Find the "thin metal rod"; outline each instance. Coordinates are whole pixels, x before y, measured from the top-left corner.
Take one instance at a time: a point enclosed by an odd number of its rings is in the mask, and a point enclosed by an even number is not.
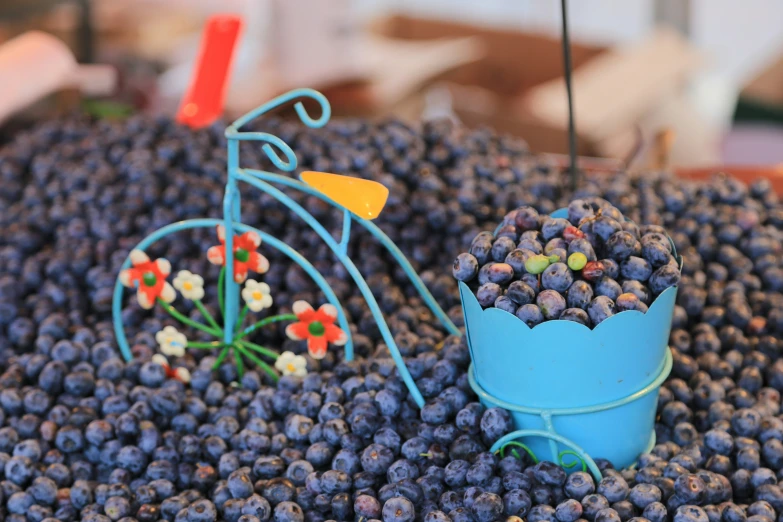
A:
[[[573,107],[572,86],[572,65],[570,43],[568,28],[566,0],[561,0],[562,26],[562,39],[564,70],[568,104],[568,126],[569,148],[570,170],[572,190],[576,190],[578,183],[576,140],[575,124]]]

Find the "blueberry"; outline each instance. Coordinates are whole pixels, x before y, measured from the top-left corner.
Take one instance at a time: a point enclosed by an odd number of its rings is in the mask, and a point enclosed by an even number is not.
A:
[[[473,503],[472,510],[474,514],[475,518],[478,522],[490,522],[499,518],[503,513],[504,509],[504,505],[500,496],[492,493],[485,492],[478,496]]]
[[[595,291],[596,295],[609,297],[610,299],[615,300],[622,294],[622,287],[614,280],[607,276],[603,276],[595,284]]]
[[[616,296],[615,301],[616,308],[619,312],[631,310],[646,312],[647,307],[635,294],[629,293],[623,293]]]
[[[523,305],[532,303],[535,297],[535,291],[527,284],[521,281],[515,281],[510,284],[505,297],[507,297],[517,305]]]
[[[518,305],[506,295],[504,295],[497,298],[494,303],[494,307],[502,310],[507,312],[511,314],[515,314],[518,308]]]
[[[502,263],[506,258],[516,247],[516,238],[512,238],[503,236],[494,241],[491,251],[491,256],[494,261]]]
[[[669,264],[662,266],[654,271],[649,278],[649,284],[650,288],[654,294],[658,294],[670,287],[678,285],[680,281],[680,271],[675,267]]]
[[[558,319],[566,307],[565,299],[561,294],[554,290],[544,290],[536,297],[536,302],[545,320]],[[523,319],[527,323],[529,324],[527,320]]]
[[[257,494],[254,494],[245,500],[244,504],[241,509],[243,516],[248,515],[257,517],[260,521],[265,521],[270,519],[272,515],[272,510],[270,505],[265,498]]]
[[[276,506],[274,510],[273,520],[276,522],[305,522],[304,513],[300,506],[293,502],[282,502]]]
[[[642,282],[647,281],[650,277],[652,273],[652,267],[645,259],[635,256],[630,256],[621,263],[620,264],[620,273],[625,279],[641,281]]]
[[[590,217],[594,215],[594,211],[591,205],[587,201],[580,199],[575,199],[568,204],[568,220],[574,225],[578,225],[582,219]]]
[[[557,505],[555,512],[556,519],[560,522],[574,522],[580,518],[581,518],[583,510],[580,502],[574,499],[568,499]]]
[[[18,486],[24,486],[32,478],[34,473],[32,461],[28,458],[24,457],[13,457],[7,461],[4,468],[5,478]]]
[[[625,500],[629,493],[629,488],[627,483],[620,475],[610,475],[605,477],[604,477],[598,485],[597,490],[598,494],[602,495],[611,503],[619,502]]]
[[[583,510],[584,516],[587,520],[594,521],[596,514],[600,511],[609,507],[609,503],[606,498],[598,494],[589,494],[583,498],[581,502]]]
[[[495,283],[489,282],[482,285],[477,291],[476,295],[479,302],[483,307],[487,307],[492,306],[497,299],[502,293],[501,287]]]
[[[689,474],[683,474],[676,479],[674,487],[675,493],[687,503],[699,504],[703,498],[707,486],[704,483],[697,475]]]
[[[578,238],[569,242],[567,252],[569,259],[573,255],[577,253],[584,255],[588,262],[598,260],[593,246],[587,238]]]
[[[549,265],[541,275],[541,279],[543,288],[553,290],[562,293],[566,292],[573,282],[573,274],[566,264],[561,262],[560,262]]]
[[[57,484],[49,478],[45,477],[36,477],[33,481],[28,491],[32,496],[36,503],[44,505],[53,505],[57,499]]]
[[[618,231],[611,235],[606,242],[605,247],[606,253],[613,259],[617,261],[622,261],[633,255],[637,255],[641,253],[642,247],[634,236],[630,233],[626,231]]]
[[[634,295],[643,303],[647,305],[651,305],[651,299],[650,292],[643,283],[633,280],[627,280],[622,282],[622,293],[630,293]]]
[[[609,297],[603,296],[596,296],[590,303],[587,308],[587,312],[593,324],[597,325],[615,314],[615,304]]]
[[[667,516],[668,512],[665,506],[660,502],[654,502],[647,505],[642,512],[642,516],[651,522],[663,522],[667,520]]]
[[[195,522],[213,522],[217,520],[218,513],[214,504],[208,500],[204,499],[194,501],[187,509],[187,516],[189,521],[191,520]]]
[[[541,229],[544,239],[548,241],[555,237],[561,236],[563,232],[569,225],[568,219],[560,218],[547,218],[542,225]]]
[[[692,505],[686,505],[678,508],[675,513],[673,518],[674,522],[708,522],[709,520],[705,511],[700,507]]]
[[[645,483],[640,483],[631,488],[628,497],[632,504],[643,511],[648,506],[654,503],[660,502],[662,499],[662,494],[659,488],[653,484]]]
[[[382,509],[383,522],[412,522],[415,517],[415,509],[413,503],[403,497],[393,497],[385,502]]]
[[[568,308],[578,308],[585,310],[594,297],[593,289],[590,284],[585,281],[576,280],[569,288],[566,296]]]
[[[128,499],[119,496],[109,497],[104,505],[104,512],[111,520],[118,520],[131,514],[131,505]]]
[[[622,230],[622,225],[618,221],[607,215],[600,215],[590,222],[592,233],[605,243],[614,233]],[[584,225],[579,228],[583,229]]]
[[[537,253],[527,249],[514,249],[507,255],[503,261],[507,265],[511,266],[515,277],[521,277],[526,271],[525,265],[528,259]]]
[[[461,253],[455,260],[452,268],[453,276],[457,279],[461,281],[467,282],[473,279],[477,275],[479,267],[478,262],[474,256],[468,253]]]
[[[527,206],[516,209],[514,217],[514,224],[520,232],[536,229],[538,226],[539,214],[534,208]]]

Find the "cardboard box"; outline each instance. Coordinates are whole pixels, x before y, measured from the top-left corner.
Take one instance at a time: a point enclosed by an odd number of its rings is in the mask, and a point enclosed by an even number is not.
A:
[[[765,123],[777,125],[783,125],[783,55],[775,61],[766,67],[743,87],[740,93],[734,115],[734,122],[748,122]]]
[[[557,35],[480,27],[465,24],[401,16],[393,16],[375,22],[371,27],[374,33],[405,42],[423,42],[469,37],[481,43],[484,52],[481,58],[434,75],[423,88],[391,106],[375,106],[376,113],[400,115],[418,120],[426,107],[426,90],[436,84],[448,89],[454,114],[464,124],[471,127],[486,125],[500,131],[525,138],[533,151],[566,153],[568,148],[566,100],[564,89],[561,42]],[[674,162],[717,161],[719,145],[716,133],[703,124],[683,93],[687,80],[699,64],[700,57],[687,43],[671,31],[658,31],[639,45],[626,49],[616,49],[572,40],[572,55],[578,152],[582,155],[622,158],[637,146],[640,132],[649,138],[663,126],[673,127],[680,137],[673,153]],[[353,97],[337,107],[338,114],[342,109],[357,112],[346,105],[364,97],[357,86]],[[373,113],[369,104],[362,114]]]
[[[484,48],[483,58],[440,75],[437,79],[447,86],[451,94],[453,110],[461,122],[470,127],[487,125],[499,131],[523,137],[535,151],[567,152],[567,139],[561,129],[555,129],[524,111],[514,110],[521,95],[536,86],[558,78],[562,75],[562,50],[559,40],[548,35],[473,26],[465,24],[400,16],[394,16],[375,23],[373,30],[388,37],[417,41],[470,36],[480,41]],[[572,46],[573,67],[579,67],[607,50],[605,47],[574,42]],[[593,150],[581,135],[577,143],[580,154],[590,154]]]

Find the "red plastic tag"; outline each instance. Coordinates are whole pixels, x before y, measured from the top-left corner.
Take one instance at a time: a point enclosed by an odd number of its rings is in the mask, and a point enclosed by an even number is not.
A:
[[[201,128],[209,125],[219,118],[223,112],[225,97],[233,55],[243,23],[242,19],[235,15],[215,15],[208,19],[201,42],[201,46],[193,78],[177,113],[177,121],[193,128]]]

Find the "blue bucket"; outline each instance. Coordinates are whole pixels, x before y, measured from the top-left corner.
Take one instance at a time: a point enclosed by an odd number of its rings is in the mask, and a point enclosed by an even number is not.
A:
[[[654,424],[660,387],[671,371],[673,357],[667,347],[663,367],[653,381],[634,393],[619,400],[584,407],[543,409],[527,407],[507,402],[492,396],[480,387],[476,379],[472,365],[468,372],[469,384],[478,396],[481,403],[487,407],[500,407],[509,411],[515,426],[519,431],[501,439],[492,449],[498,450],[513,439],[524,438],[524,443],[538,459],[561,463],[572,471],[578,470],[573,461],[565,462],[564,453],[578,455],[588,462],[594,474],[598,473],[590,457],[609,459],[618,470],[633,465],[641,454],[650,451],[655,444]],[[558,442],[549,436],[555,434],[566,440]]]
[[[531,328],[512,314],[495,307],[484,310],[468,286],[460,281],[459,288],[472,367],[469,376],[474,390],[485,404],[503,407],[511,411],[518,429],[543,430],[569,438],[593,457],[607,458],[617,466],[630,466],[654,439],[653,428],[659,386],[670,372],[671,358],[668,342],[678,287],[667,288],[651,304],[647,312],[625,311],[608,318],[593,329],[572,321],[558,320],[548,321]],[[532,443],[540,448],[553,447],[545,441]],[[561,208],[552,217],[566,217],[567,211]],[[551,426],[546,426],[546,416],[551,416]],[[674,250],[673,255],[682,263]]]
[[[459,286],[465,323],[467,340],[477,381],[481,388],[494,397],[511,403],[540,408],[568,408],[606,403],[633,394],[654,380],[664,367],[677,289],[673,287],[666,290],[652,303],[647,312],[625,311],[610,317],[593,329],[572,321],[558,320],[544,322],[532,328],[512,314],[497,308],[482,309],[474,294],[463,282]]]

